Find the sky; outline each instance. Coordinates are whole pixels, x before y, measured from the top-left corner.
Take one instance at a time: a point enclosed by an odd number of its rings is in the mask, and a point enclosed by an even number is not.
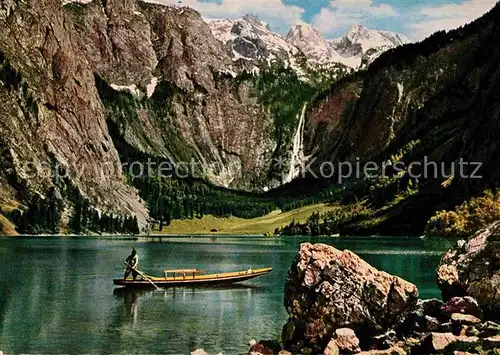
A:
[[[207,19],[221,18],[236,19],[246,14],[252,14],[256,15],[269,24],[272,30],[281,34],[286,34],[292,25],[299,23],[309,23],[326,38],[334,38],[343,36],[352,25],[359,24],[370,28],[398,32],[415,41],[421,40],[438,30],[449,30],[468,23],[481,16],[495,6],[497,0],[150,0],[158,3],[187,5],[196,9]]]

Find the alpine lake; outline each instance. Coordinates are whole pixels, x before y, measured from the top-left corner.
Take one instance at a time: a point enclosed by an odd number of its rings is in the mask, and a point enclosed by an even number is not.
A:
[[[46,237],[0,238],[0,351],[7,353],[143,353],[186,354],[201,347],[208,353],[238,354],[247,352],[249,340],[278,339],[287,317],[283,304],[284,286],[288,270],[302,242],[322,243],[353,251],[377,268],[402,277],[418,286],[421,298],[439,297],[440,293],[435,284],[435,270],[443,253],[454,244],[454,240],[389,237],[280,237],[214,236],[200,237],[179,236],[175,237]],[[115,287],[112,280],[123,276],[124,261],[134,246],[139,255],[139,269],[147,274],[160,276],[163,269],[195,268],[215,272],[241,271],[250,268],[274,267],[270,274],[232,286],[129,291]]]

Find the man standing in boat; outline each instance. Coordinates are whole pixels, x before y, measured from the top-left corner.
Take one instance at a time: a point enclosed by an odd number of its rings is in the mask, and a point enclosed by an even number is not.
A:
[[[138,266],[138,262],[139,260],[137,252],[133,247],[131,255],[128,256],[125,262],[127,265],[124,276],[124,280],[125,278],[126,280],[130,273],[132,273],[133,278],[135,281],[138,274],[136,270]]]

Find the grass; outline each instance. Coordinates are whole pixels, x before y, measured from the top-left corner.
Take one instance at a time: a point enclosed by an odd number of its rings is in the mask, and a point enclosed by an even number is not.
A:
[[[246,219],[234,217],[226,218],[220,218],[212,216],[205,216],[201,219],[175,220],[168,226],[164,227],[161,233],[156,225],[152,234],[197,234],[242,235],[255,235],[274,234],[275,228],[282,228],[288,225],[294,220],[299,223],[305,222],[314,212],[324,213],[336,207],[332,205],[320,204],[318,205],[308,206],[286,212],[274,211],[267,215],[252,219]],[[217,230],[217,232],[211,232],[211,230]]]

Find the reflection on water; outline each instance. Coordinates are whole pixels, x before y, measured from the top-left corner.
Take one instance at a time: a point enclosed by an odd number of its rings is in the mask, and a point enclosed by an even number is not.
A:
[[[230,354],[244,352],[249,339],[278,338],[286,318],[283,306],[283,290],[287,271],[303,238],[219,237],[200,238],[181,237],[156,239],[140,238],[136,240],[103,238],[99,239],[72,238],[68,239],[0,239],[0,351],[20,353],[153,353],[184,354],[199,347],[214,353],[221,351]],[[340,249],[352,249],[378,268],[398,275],[418,285],[423,297],[439,296],[435,283],[435,268],[443,252],[453,243],[402,238],[315,238],[309,240],[331,244]],[[114,288],[111,279],[122,276],[124,259],[133,245],[140,253],[140,269],[153,274],[165,268],[196,268],[217,272],[234,271],[262,267],[273,267],[274,271],[269,275],[229,287],[184,288],[132,291]]]
[[[257,285],[244,284],[223,285],[219,286],[183,287],[155,290],[157,289],[130,289],[122,287],[113,289],[113,294],[115,297],[123,299],[125,309],[127,316],[131,316],[135,322],[138,316],[140,297],[163,297],[166,299],[170,296],[174,302],[176,297],[185,300],[187,296],[196,297],[196,293],[204,290],[207,291],[217,291],[221,292],[235,290],[247,290],[248,296],[259,293],[255,291],[261,291],[265,290],[265,287]]]
[[[145,295],[148,291],[143,290],[128,290],[124,288],[118,288],[113,291],[114,296],[122,297],[124,301],[125,310],[127,316],[132,316],[134,323],[136,323],[138,311],[138,300],[141,295]]]

